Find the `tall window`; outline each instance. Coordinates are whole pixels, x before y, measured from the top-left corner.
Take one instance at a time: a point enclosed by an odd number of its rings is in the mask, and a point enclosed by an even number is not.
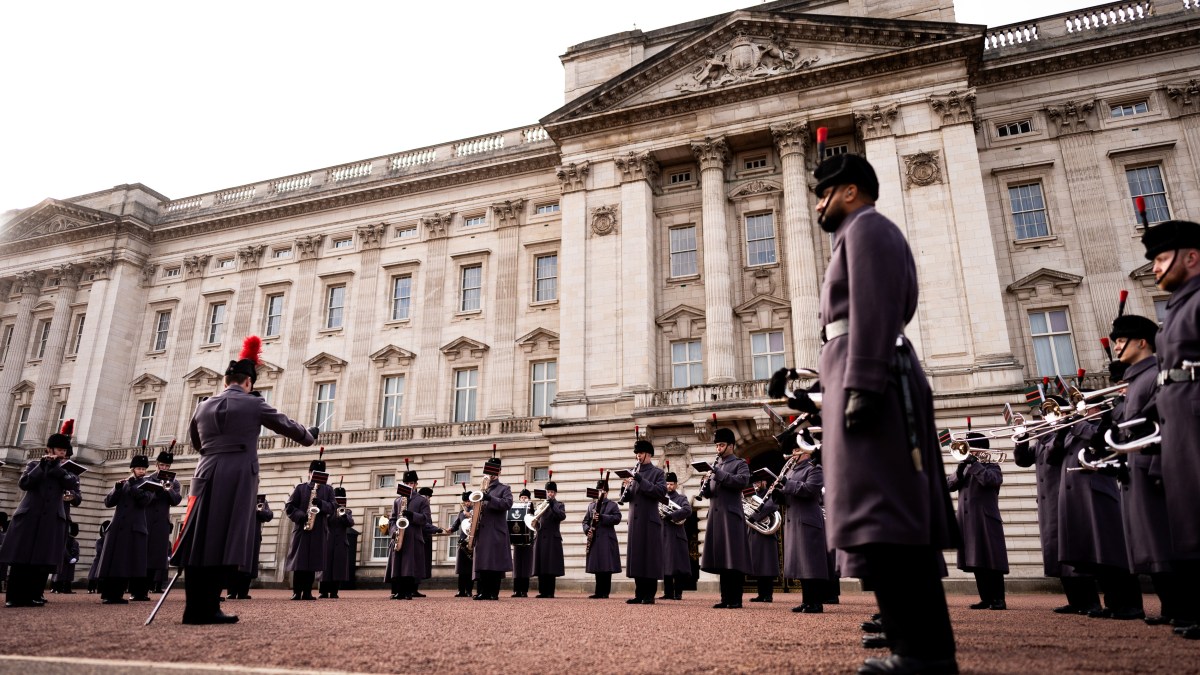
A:
[[[697,274],[697,247],[696,228],[693,224],[687,226],[677,227],[669,229],[670,243],[670,277],[676,277],[688,276]]]
[[[18,420],[14,445],[21,445],[25,437],[30,409],[30,407],[26,406],[19,409]]]
[[[331,425],[334,409],[336,390],[336,383],[330,382],[328,383],[321,383],[316,386],[316,396],[314,416],[314,426],[316,426],[322,431],[327,431]]]
[[[748,265],[752,266],[776,263],[776,254],[775,237],[772,213],[746,216],[746,226]]]
[[[1161,167],[1156,165],[1127,169],[1126,174],[1134,210],[1135,221],[1140,223],[1136,208],[1136,197],[1142,196],[1145,202],[1147,217],[1150,225],[1171,219],[1165,193],[1165,185],[1162,175]]]
[[[328,287],[327,294],[326,317],[325,328],[330,329],[341,328],[343,324],[346,289],[345,285],[337,285]]]
[[[1155,319],[1160,324],[1165,320],[1167,300],[1165,298],[1160,300],[1154,300]]]
[[[557,253],[543,256],[539,256],[535,259],[536,275],[536,286],[535,301],[549,301],[557,299]]]
[[[756,333],[751,335],[752,348],[753,376],[756,380],[769,378],[773,373],[784,366],[784,336],[782,330],[763,333]]]
[[[459,537],[457,532],[453,532],[447,537],[448,545],[447,559],[452,562],[456,562],[459,543]],[[445,522],[444,527],[449,528],[458,514],[459,508],[450,508],[443,518]]]
[[[47,348],[49,335],[52,321],[48,319],[40,321],[38,333],[39,336],[36,348],[36,358],[40,359],[44,357],[45,352]]]
[[[1011,210],[1015,226],[1016,240],[1049,236],[1045,204],[1040,183],[1032,183],[1027,185],[1010,186],[1009,191]]]
[[[671,343],[672,387],[677,388],[703,384],[701,342],[697,340]]]
[[[371,558],[374,560],[386,560],[389,555],[389,543],[392,537],[388,534],[389,518],[387,514],[382,513],[375,517],[375,527],[371,528],[373,533],[372,538],[372,549]],[[452,539],[457,540],[455,535]]]
[[[265,389],[256,389],[262,399],[266,404],[271,405],[273,397],[273,389],[267,388]],[[260,429],[260,436],[271,435],[275,433],[263,425]]]
[[[0,337],[0,363],[3,363],[7,359],[15,327],[14,323],[4,326],[2,337]]]
[[[532,363],[531,400],[531,407],[530,416],[535,417],[542,417],[549,416],[549,406],[556,394],[556,361]]]
[[[412,279],[411,275],[401,275],[393,278],[392,295],[392,312],[391,319],[394,321],[408,319],[410,318],[412,285]]]
[[[1037,376],[1053,376],[1061,374],[1071,375],[1077,373],[1068,315],[1066,309],[1029,312],[1030,325],[1038,371]]]
[[[86,314],[80,314],[77,319],[70,354],[78,354],[79,349],[82,341],[86,317]]]
[[[58,407],[58,412],[57,419],[54,429],[61,429],[66,417],[66,413],[67,403],[61,403]]]
[[[478,265],[462,267],[462,274],[460,311],[470,311],[479,310],[481,306],[482,266]]]
[[[154,351],[160,351],[165,350],[167,343],[167,339],[171,317],[171,311],[161,311],[156,314],[153,348]]]
[[[150,440],[150,435],[152,431],[156,406],[156,401],[141,401],[138,406],[138,420],[137,431],[134,441],[134,445],[139,444],[142,439]]]
[[[478,388],[478,369],[455,370],[454,377],[454,408],[453,421],[457,423],[474,421],[476,417],[477,394]]]
[[[211,304],[210,309],[206,344],[214,344],[220,342],[222,337],[226,306],[224,302]]]
[[[281,334],[283,308],[284,298],[284,294],[272,294],[267,296],[265,307],[265,314],[264,337],[275,337]]]
[[[382,413],[380,427],[393,427],[401,425],[401,417],[402,405],[405,387],[405,376],[389,376],[384,378],[383,383]]]

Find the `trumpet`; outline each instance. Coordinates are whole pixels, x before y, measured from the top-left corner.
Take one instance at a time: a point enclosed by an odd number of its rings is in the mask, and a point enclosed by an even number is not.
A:
[[[350,510],[346,507],[338,507],[335,514],[339,517],[344,517]]]
[[[64,502],[71,502],[74,498],[73,493],[69,490],[64,490],[63,498],[62,498]]]
[[[966,440],[953,440],[950,445],[949,453],[952,459],[956,462],[964,462],[969,456],[973,455],[980,461],[986,463],[1003,463],[1008,456],[1004,453],[993,452],[987,449],[975,448],[970,447]]]

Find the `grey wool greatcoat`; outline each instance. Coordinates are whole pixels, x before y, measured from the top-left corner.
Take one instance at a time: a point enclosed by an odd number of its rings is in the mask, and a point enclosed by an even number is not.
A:
[[[473,569],[473,564],[470,551],[467,550],[466,543],[466,535],[461,533],[461,527],[463,522],[471,517],[471,512],[460,510],[459,514],[451,524],[449,528],[451,533],[449,536],[458,537],[459,544],[457,549],[455,567],[456,574],[470,574]],[[390,580],[390,560],[389,565],[388,577]]]
[[[665,472],[651,463],[639,464],[625,495],[625,501],[628,505],[628,522],[626,568],[626,575],[632,578],[661,579],[663,575],[662,520],[658,510],[659,500],[666,495]]]
[[[507,513],[513,503],[513,496],[509,486],[495,479],[491,482],[481,506],[482,520],[477,527],[473,553],[473,570],[477,573],[481,571],[502,572],[511,572],[513,568],[507,517]]]
[[[1119,489],[1116,478],[1089,471],[1070,471],[1079,466],[1078,453],[1095,432],[1096,425],[1091,422],[1080,422],[1071,427],[1064,443],[1066,454],[1063,461],[1063,474],[1059,498],[1059,556],[1061,561],[1085,572],[1097,564],[1128,570],[1128,557],[1121,518]]]
[[[274,519],[274,514],[268,503],[264,502],[264,506],[261,511],[257,510],[257,503],[255,512],[256,524],[254,536],[254,545],[252,551],[252,556],[251,567],[249,571],[251,578],[257,578],[259,574],[259,565],[263,523],[269,522]]]
[[[692,573],[689,540],[685,524],[692,511],[688,499],[681,492],[668,492],[667,497],[674,503],[680,507],[673,519],[664,520],[662,531],[663,537],[663,559],[664,565],[663,572],[664,576],[686,576],[690,577]]]
[[[1151,574],[1170,571],[1171,549],[1169,517],[1163,483],[1161,444],[1142,452],[1126,454],[1129,479],[1121,485],[1121,507],[1129,560],[1133,572],[1139,574]],[[1155,379],[1159,370],[1157,357],[1151,356],[1131,365],[1124,375],[1128,385],[1124,402],[1117,404],[1113,412],[1113,424],[1149,416],[1153,420],[1157,386]],[[1118,432],[1113,435],[1126,442],[1147,432],[1146,428],[1132,428],[1128,433]]]
[[[286,571],[320,572],[324,570],[326,552],[327,530],[327,519],[333,516],[336,506],[334,489],[326,484],[315,484],[317,489],[316,498],[313,503],[319,510],[311,530],[304,529],[308,519],[308,511],[313,483],[305,483],[297,484],[285,506],[285,513],[293,525],[293,529],[285,566]]]
[[[1184,560],[1200,559],[1200,496],[1200,410],[1200,372],[1197,379],[1189,382],[1172,382],[1162,386],[1157,395],[1157,406],[1162,436],[1162,471],[1174,558]],[[1168,300],[1166,315],[1156,339],[1157,354],[1161,369],[1181,368],[1183,361],[1200,361],[1200,276],[1186,281]]]
[[[182,502],[180,481],[173,479],[169,489],[152,491],[153,498],[146,509],[146,522],[148,534],[147,571],[167,570],[171,551],[171,535],[173,527],[170,518],[170,508]],[[158,471],[146,475],[147,481],[161,483],[157,476]]]
[[[106,535],[105,548],[99,562],[98,577],[103,578],[140,578],[146,576],[148,535],[146,520],[146,510],[153,497],[151,493],[138,487],[146,480],[129,477],[109,490],[104,499],[105,507],[116,508]]]
[[[337,515],[335,506],[335,512],[326,520],[326,547],[323,568],[322,581],[333,581],[342,582],[350,580],[351,576],[352,557],[348,534],[348,530],[354,526],[354,520],[349,508],[342,517]]]
[[[404,531],[403,543],[399,551],[392,549],[389,579],[393,577],[411,577],[422,580],[426,574],[425,526],[432,521],[430,504],[428,498],[414,491],[408,499],[404,509],[411,512],[408,526]],[[398,497],[394,500],[392,513],[389,517],[389,534],[394,540],[398,532],[397,523],[402,514],[401,503],[402,497]]]
[[[903,235],[893,223],[871,206],[852,212],[837,231],[821,291],[820,323],[848,320],[848,333],[828,341],[820,350],[819,367],[823,396],[823,461],[826,483],[827,530],[830,546],[844,551],[842,574],[856,577],[871,576],[863,558],[852,551],[854,547],[871,544],[893,544],[950,548],[957,544],[957,529],[946,485],[934,419],[932,394],[917,357],[906,337],[899,348],[896,340],[917,309],[918,285],[914,259]],[[845,428],[844,412],[849,388],[881,397],[876,421],[850,431]],[[909,430],[897,368],[900,363],[908,370],[915,428]],[[915,434],[921,467],[915,466],[908,432]]]
[[[1065,570],[1059,555],[1059,499],[1063,472],[1062,467],[1065,450],[1055,451],[1053,447],[1054,434],[1023,442],[1018,442],[1014,449],[1014,463],[1020,467],[1035,466],[1038,525],[1045,577],[1077,576],[1068,565]]]
[[[592,525],[593,514],[598,508],[600,515],[590,550],[586,557],[585,573],[615,573],[621,571],[620,555],[615,527],[622,519],[622,514],[616,502],[606,498],[589,504],[582,521],[582,529],[585,535]]]
[[[563,545],[561,530],[561,524],[566,518],[566,509],[563,503],[554,498],[548,501],[549,505],[540,518],[534,544],[534,560],[533,575],[538,576],[549,576],[560,577],[565,575]]]
[[[701,559],[701,569],[707,572],[736,571],[750,574],[751,564],[741,492],[750,482],[750,471],[746,462],[732,453],[716,462],[712,476],[706,488],[702,488],[701,497],[710,499],[703,553]]]
[[[28,462],[18,481],[18,485],[25,493],[12,517],[8,530],[0,547],[0,563],[56,567],[60,564],[66,544],[68,526],[64,498],[65,492],[70,491],[74,500],[81,498],[78,478],[61,467],[61,462],[44,462],[40,459]]]
[[[813,463],[809,458],[796,463],[786,476],[786,483],[780,488],[784,498],[783,506],[785,510],[784,541],[784,577],[794,579],[828,579],[830,566],[826,542],[825,519],[821,505],[824,476],[822,467]]]
[[[99,567],[98,563],[103,553],[104,539],[104,534],[101,534],[97,539],[95,545],[95,553],[92,564],[90,565],[87,577],[88,581],[91,582],[98,580],[100,578],[98,574]]]
[[[441,530],[432,521],[431,515],[431,521],[424,526],[425,546],[425,572],[422,579],[428,579],[432,577],[434,542],[435,544],[434,536]]]
[[[757,577],[775,577],[779,575],[779,565],[778,532],[771,535],[764,535],[748,525],[746,529],[749,547],[751,567],[747,574]],[[778,507],[765,490],[757,495],[764,500],[763,504],[752,513],[751,520],[757,523],[768,524],[771,515],[779,512]]]
[[[245,392],[235,386],[231,386],[197,406],[189,426],[189,438],[201,457],[196,466],[189,496],[189,514],[172,562],[173,566],[236,566],[240,572],[252,573],[257,527],[255,518],[259,479],[257,444],[262,426],[305,446],[311,446],[315,441],[305,428],[273,408],[260,397]]]
[[[1009,566],[1002,520],[998,504],[999,489],[1003,481],[1000,464],[976,461],[965,467],[961,479],[956,471],[946,478],[949,491],[958,492],[958,522],[962,538],[957,555],[957,567],[963,571],[990,570],[1009,573]]]

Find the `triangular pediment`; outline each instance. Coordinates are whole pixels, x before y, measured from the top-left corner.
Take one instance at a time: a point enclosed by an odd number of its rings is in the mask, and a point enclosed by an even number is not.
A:
[[[1007,287],[1007,291],[1017,295],[1019,299],[1024,300],[1037,297],[1044,292],[1048,292],[1054,295],[1070,296],[1083,280],[1081,276],[1046,268],[1042,268],[1014,282]]]
[[[468,355],[473,358],[482,358],[484,353],[491,348],[484,343],[478,341],[461,335],[460,337],[441,347],[440,350],[446,357],[448,361],[453,361],[457,359]]]
[[[734,313],[740,316],[755,313],[761,308],[767,309],[768,311],[777,309],[790,310],[790,305],[786,302],[776,297],[763,295],[753,298],[734,308]]]
[[[69,231],[82,229],[116,221],[118,217],[112,214],[56,199],[47,199],[21,213],[8,224],[0,235],[0,241],[7,242],[16,241],[63,233]]]
[[[201,366],[196,368],[183,377],[186,382],[200,382],[204,380],[219,380],[224,376],[209,368]]]
[[[405,366],[409,365],[416,355],[412,352],[392,344],[389,344],[384,347],[371,354],[369,358],[379,366],[385,366],[394,362],[401,366]]]
[[[662,331],[664,335],[670,339],[689,339],[697,335],[706,327],[704,311],[685,304],[681,304],[656,317],[655,321]]]
[[[782,326],[790,316],[791,308],[790,304],[776,297],[767,295],[760,295],[749,300],[734,308],[734,313],[753,330],[763,330]]]
[[[1144,264],[1135,269],[1129,274],[1130,278],[1140,280],[1149,277],[1153,279],[1154,275],[1153,270],[1153,261]]]
[[[328,370],[335,373],[340,372],[349,362],[326,352],[322,352],[302,363],[310,371],[317,373],[327,369]]]
[[[950,23],[817,15],[782,11],[739,10],[718,18],[543,118],[540,123],[554,136],[582,133],[601,126],[582,124],[582,120],[650,107],[638,119],[682,113],[712,105],[714,94],[724,104],[882,74],[948,58],[950,52],[980,60],[982,52],[980,27]]]
[[[539,344],[545,344],[546,348],[557,351],[559,347],[559,334],[544,328],[538,327],[516,340],[516,344],[520,346],[528,353],[538,348]]]
[[[166,384],[166,380],[149,373],[144,373],[131,382],[131,386],[162,386]]]
[[[17,395],[27,392],[33,392],[36,386],[28,380],[22,380],[10,390],[10,394]]]

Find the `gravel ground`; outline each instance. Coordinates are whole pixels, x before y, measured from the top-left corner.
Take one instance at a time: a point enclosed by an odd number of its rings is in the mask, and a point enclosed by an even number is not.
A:
[[[828,605],[824,615],[794,614],[788,610],[799,602],[799,594],[778,594],[774,604],[751,604],[738,611],[712,610],[715,594],[685,594],[684,601],[659,601],[655,606],[627,606],[623,597],[597,602],[578,594],[562,594],[551,600],[501,598],[498,603],[452,598],[452,591],[429,591],[426,600],[390,601],[383,591],[343,591],[341,599],[293,603],[287,590],[253,590],[254,600],[224,602],[225,611],[240,614],[241,623],[231,626],[181,626],[183,592],[172,593],[152,626],[141,626],[153,605],[101,606],[96,595],[52,596],[44,608],[0,609],[0,654],[34,659],[0,657],[0,672],[19,672],[24,675],[152,672],[150,665],[127,663],[153,656],[181,666],[158,670],[165,675],[186,672],[273,672],[273,668],[372,673],[533,671],[653,673],[852,673],[865,657],[885,654],[861,648],[858,624],[875,610],[871,594],[843,593],[841,605]],[[1168,627],[1055,615],[1049,611],[1063,600],[1055,595],[1009,595],[1007,611],[970,611],[971,595],[949,596],[962,672],[1031,675],[1046,673],[1200,673],[1200,643],[1172,636]],[[1157,611],[1157,600],[1147,595],[1147,610]]]

